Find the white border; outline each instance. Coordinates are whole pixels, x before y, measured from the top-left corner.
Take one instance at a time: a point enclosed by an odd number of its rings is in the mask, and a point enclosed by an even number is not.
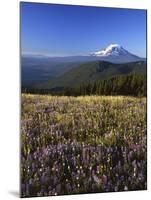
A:
[[[0,199],[5,200],[9,199],[10,200],[18,197],[19,187],[19,113],[19,104],[20,106],[19,97],[19,90],[20,92],[19,83],[19,0],[1,0],[0,11],[0,80],[0,147]],[[121,199],[135,199],[140,200],[145,199],[149,199],[149,195],[151,195],[151,150],[151,138],[150,134],[151,126],[151,105],[149,101],[151,98],[151,82],[150,78],[151,72],[151,42],[149,37],[151,36],[151,11],[150,0],[82,0],[28,0],[28,2],[35,2],[39,1],[42,2],[55,3],[98,6],[111,7],[136,8],[141,9],[148,9],[148,190],[146,191],[131,192],[109,193],[82,195],[63,196],[57,197],[50,197],[53,199],[61,199],[65,200],[72,199],[94,199],[98,200],[101,198],[104,200],[110,199],[114,200]],[[49,197],[42,197],[44,199],[51,198]]]

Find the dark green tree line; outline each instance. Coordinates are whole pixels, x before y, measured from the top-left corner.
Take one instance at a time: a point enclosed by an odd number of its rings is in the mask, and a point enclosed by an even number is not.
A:
[[[116,76],[109,79],[101,80],[100,81],[83,83],[73,88],[69,87],[63,88],[41,89],[29,88],[22,88],[22,92],[27,93],[42,94],[61,95],[73,96],[86,95],[119,95],[142,96],[146,96],[147,94],[147,84],[146,75],[135,74],[133,73],[134,74]]]
[[[131,74],[132,75],[123,75],[119,76],[104,80],[99,81],[92,83],[84,83],[74,88],[66,88],[64,94],[67,95],[122,95],[141,96],[146,96],[147,85],[146,76],[146,75]]]

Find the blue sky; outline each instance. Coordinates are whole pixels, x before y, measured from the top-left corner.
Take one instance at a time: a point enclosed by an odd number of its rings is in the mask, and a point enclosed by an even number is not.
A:
[[[115,43],[122,45],[126,49],[135,54],[142,57],[146,57],[146,11],[142,10],[123,9],[111,8],[86,7],[84,6],[74,6],[47,4],[21,2],[21,49],[22,53],[40,54],[44,54],[52,56],[57,56],[78,55],[85,54],[100,50],[104,48],[110,44]]]

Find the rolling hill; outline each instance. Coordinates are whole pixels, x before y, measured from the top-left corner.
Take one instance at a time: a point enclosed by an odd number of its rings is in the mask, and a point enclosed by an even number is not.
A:
[[[62,75],[54,79],[50,80],[47,82],[40,84],[37,85],[37,88],[42,89],[62,88],[69,87],[74,87],[83,83],[94,82],[107,79],[115,76],[122,75],[127,75],[133,73],[141,74],[145,74],[146,72],[146,62],[143,61],[135,62],[121,64],[117,64],[104,61],[93,61],[95,62],[90,62],[82,64],[79,65],[79,66],[68,71]]]

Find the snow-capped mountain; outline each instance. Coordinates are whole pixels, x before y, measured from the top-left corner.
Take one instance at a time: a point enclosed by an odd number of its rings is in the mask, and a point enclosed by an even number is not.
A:
[[[90,54],[90,56],[93,56],[99,58],[101,60],[103,60],[117,63],[121,63],[137,61],[141,60],[143,59],[133,54],[126,50],[121,46],[117,44],[110,44],[108,47],[100,51],[95,52]]]
[[[99,56],[113,56],[126,55],[130,53],[121,46],[117,44],[110,44],[108,47],[100,51],[95,52],[90,55]]]

